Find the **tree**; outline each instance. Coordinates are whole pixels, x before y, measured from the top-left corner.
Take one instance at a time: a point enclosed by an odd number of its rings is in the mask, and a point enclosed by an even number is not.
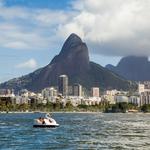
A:
[[[125,102],[121,102],[123,103],[119,103],[119,109],[121,109],[121,112],[125,113],[128,108],[128,104]]]
[[[145,104],[141,107],[141,111],[146,112],[150,112],[150,104]]]

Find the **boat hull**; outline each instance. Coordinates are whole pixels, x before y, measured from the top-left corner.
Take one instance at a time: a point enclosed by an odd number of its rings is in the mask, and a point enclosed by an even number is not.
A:
[[[58,125],[33,125],[34,128],[54,128],[60,126]]]

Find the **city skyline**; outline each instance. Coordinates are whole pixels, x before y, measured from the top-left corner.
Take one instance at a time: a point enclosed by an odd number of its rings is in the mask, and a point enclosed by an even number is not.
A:
[[[149,118],[150,110],[150,15],[150,0],[0,0],[0,104],[0,134],[0,149],[13,149],[32,150],[56,149],[60,150],[65,149],[106,149],[110,150],[121,149],[150,149],[150,122]]]
[[[44,2],[39,0],[32,0],[28,1],[22,0],[0,0],[0,32],[2,36],[0,43],[1,54],[0,55],[0,82],[27,74],[35,70],[48,64],[54,56],[58,54],[65,39],[73,32],[79,35],[87,45],[89,48],[90,59],[95,62],[103,66],[110,64],[116,65],[122,57],[130,54],[135,55],[149,55],[148,34],[148,28],[149,24],[147,10],[149,10],[150,4],[148,1],[137,1],[133,0],[132,2],[128,1],[120,3],[123,0],[118,0],[114,2],[110,1],[106,2],[102,0],[87,1],[83,0],[80,1],[76,0],[69,0],[53,1],[45,0]],[[98,28],[94,22],[99,19]],[[112,9],[109,9],[110,4]],[[110,16],[112,12],[114,15]],[[132,25],[134,20],[134,26]],[[113,44],[111,43],[113,39]]]

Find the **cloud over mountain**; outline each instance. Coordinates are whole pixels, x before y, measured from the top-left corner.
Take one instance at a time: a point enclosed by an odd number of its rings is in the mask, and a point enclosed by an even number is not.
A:
[[[60,75],[65,74],[68,76],[69,80],[69,84],[72,85],[75,83],[79,83],[80,84],[87,89],[90,90],[91,87],[97,86],[102,88],[103,89],[113,88],[118,89],[122,89],[126,90],[132,88],[136,85],[111,72],[107,69],[93,62],[90,62],[89,57],[88,47],[87,46],[78,35],[72,33],[66,40],[59,54],[55,56],[49,64],[27,75],[23,76],[19,78],[15,78],[4,83],[0,84],[0,88],[6,88],[13,89],[16,91],[26,88],[25,89],[38,92],[47,87],[53,86],[57,86],[58,84],[58,79]],[[22,64],[18,65],[18,67],[25,67],[34,65],[34,60],[29,61]]]
[[[150,15],[149,11],[150,9],[150,1],[148,0],[119,0],[79,0],[73,2],[73,7],[78,13],[71,21],[65,24],[62,30],[63,34],[68,34],[72,31],[77,33],[85,39],[93,52],[100,54],[109,55],[121,56],[132,55],[144,55],[149,56],[150,54],[150,19],[149,21]]]
[[[0,34],[4,36],[0,36],[0,48],[31,50],[54,49],[58,49],[59,41],[61,41],[73,32],[79,35],[87,42],[90,49],[90,53],[107,55],[114,56],[125,56],[129,55],[150,56],[150,15],[149,11],[150,9],[150,0],[84,0],[73,0],[71,4],[67,5],[72,7],[68,10],[53,10],[45,8],[42,9],[38,8],[34,9],[20,6],[5,7],[5,1],[0,1],[0,17],[3,21],[0,24]]]

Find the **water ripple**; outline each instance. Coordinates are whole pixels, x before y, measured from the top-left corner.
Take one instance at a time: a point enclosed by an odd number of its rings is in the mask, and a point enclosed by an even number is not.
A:
[[[53,115],[59,124],[60,122],[60,127],[52,129],[33,128],[33,119],[39,117],[39,114],[0,114],[0,149],[5,150],[30,150],[28,149],[37,150],[63,150],[87,150],[95,150],[99,149],[110,150],[146,150],[150,149],[150,127],[149,114],[114,114],[90,113],[86,114],[66,113],[57,113]]]

